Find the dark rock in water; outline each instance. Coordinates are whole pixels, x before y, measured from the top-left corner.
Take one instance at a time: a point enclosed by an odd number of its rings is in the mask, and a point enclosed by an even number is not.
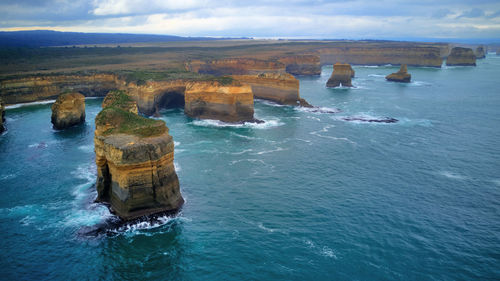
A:
[[[351,80],[352,77],[354,77],[354,71],[351,66],[350,64],[345,64],[337,63],[334,65],[334,69],[331,76],[327,82],[326,86],[329,87],[337,87],[341,86],[348,87],[353,87]]]
[[[51,121],[55,129],[60,130],[76,125],[83,123],[85,120],[85,98],[82,94],[78,93],[67,93],[59,96],[56,101],[52,106],[52,112]]]
[[[473,51],[473,50],[469,48],[455,47],[451,50],[451,52],[447,59],[446,64],[448,66],[476,66],[476,56]]]
[[[395,123],[399,121],[398,119],[387,117],[379,119],[375,119],[360,117],[344,117],[346,118],[342,118],[342,120],[347,121],[357,121],[361,122],[378,123]]]
[[[411,76],[407,71],[407,66],[406,64],[402,64],[399,71],[398,72],[387,75],[386,78],[389,81],[398,82],[409,83],[411,80]]]
[[[301,98],[300,98],[297,103],[298,103],[299,106],[307,108],[314,108],[314,106],[308,103],[305,99]]]
[[[4,103],[2,99],[0,99],[0,135],[5,129],[4,125],[5,119],[5,107]]]

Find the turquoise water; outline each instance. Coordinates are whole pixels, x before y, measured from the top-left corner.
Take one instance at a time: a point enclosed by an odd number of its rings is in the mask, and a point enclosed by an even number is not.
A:
[[[356,67],[355,89],[328,89],[324,86],[333,68],[324,66],[321,77],[301,77],[301,95],[314,105],[342,111],[335,114],[316,113],[259,101],[255,103],[257,118],[265,120],[265,124],[230,126],[212,121],[198,121],[187,118],[180,109],[164,111],[160,118],[166,121],[176,143],[175,163],[186,203],[178,217],[163,218],[161,225],[135,224],[110,236],[86,237],[80,233],[110,217],[106,207],[93,203],[95,175],[93,144],[93,119],[100,109],[101,99],[87,99],[87,123],[63,132],[52,131],[50,120],[50,103],[7,109],[7,132],[0,137],[0,275],[2,280],[87,279],[225,280],[230,279],[266,280],[491,280],[500,278],[500,88],[498,84],[500,57],[490,55],[475,67],[409,68],[414,82],[407,84],[388,83],[384,79],[385,74],[397,71],[398,67]],[[348,122],[341,119],[352,116],[374,118],[392,117],[400,121],[393,124]]]

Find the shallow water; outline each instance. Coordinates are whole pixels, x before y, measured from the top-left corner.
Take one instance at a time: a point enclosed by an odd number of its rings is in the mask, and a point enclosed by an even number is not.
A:
[[[353,89],[328,89],[324,87],[333,68],[324,66],[321,77],[300,77],[302,96],[311,103],[329,110],[340,109],[340,113],[328,114],[256,101],[256,116],[266,123],[232,126],[220,122],[191,120],[179,109],[163,111],[160,118],[166,121],[176,143],[175,163],[186,203],[178,216],[164,219],[158,225],[138,224],[117,231],[116,235],[94,238],[79,235],[85,227],[97,224],[111,217],[105,206],[93,204],[95,175],[93,144],[93,121],[100,108],[100,100],[87,100],[87,120],[85,125],[60,132],[52,130],[50,122],[50,103],[7,109],[7,132],[0,137],[0,219],[1,235],[0,276],[4,279],[175,279],[202,280],[226,279],[369,280],[479,280],[500,278],[500,115],[499,60],[492,54],[475,67],[408,68],[414,82],[408,84],[386,83],[384,76],[399,69],[391,66],[371,67],[357,66]],[[389,124],[342,121],[344,117],[395,118],[400,122]]]

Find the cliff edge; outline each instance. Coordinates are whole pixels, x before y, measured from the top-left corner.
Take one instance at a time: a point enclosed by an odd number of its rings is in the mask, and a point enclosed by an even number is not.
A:
[[[476,66],[476,56],[473,51],[473,50],[469,48],[455,47],[451,50],[451,52],[447,59],[446,64],[448,66]]]

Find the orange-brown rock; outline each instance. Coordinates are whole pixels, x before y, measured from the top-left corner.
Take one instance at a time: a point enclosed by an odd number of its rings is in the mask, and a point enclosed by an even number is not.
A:
[[[377,44],[345,44],[345,46],[334,46],[326,48],[322,48],[318,50],[320,54],[321,62],[324,65],[332,64],[336,62],[341,61],[352,64],[361,65],[377,65],[394,64],[398,65],[404,63],[413,66],[420,66],[441,67],[442,62],[441,53],[441,49],[437,47],[419,46],[403,44],[390,43],[384,44],[379,43]]]
[[[331,76],[327,82],[326,86],[329,87],[336,87],[341,86],[348,87],[352,87],[351,79],[354,75],[354,71],[351,66],[350,64],[335,63],[333,67],[334,69]]]
[[[120,88],[125,82],[118,79],[117,75],[109,74],[97,74],[89,75],[83,74],[81,75],[53,75],[35,76],[11,79],[0,81],[0,95],[6,104],[12,104],[30,102],[42,100],[55,99],[61,92],[78,92],[86,96],[105,96],[110,90]]]
[[[232,81],[224,83],[216,81],[204,81],[202,82],[192,82],[187,84],[185,92],[185,114],[193,118],[211,119],[215,119],[227,122],[236,122],[255,121],[254,116],[254,107],[252,90],[250,86],[236,81]]]
[[[286,68],[286,72],[295,75],[321,75],[321,68],[320,57],[316,55],[294,55],[292,56],[285,56],[277,58],[277,62],[278,61],[284,64]]]
[[[133,98],[137,103],[138,108],[140,113],[147,115],[152,115],[158,112],[160,108],[177,107],[184,107],[184,93],[188,80],[184,80],[178,79],[179,80],[159,81],[148,81],[143,84],[139,85],[135,83],[130,83],[124,88],[129,96]]]
[[[409,83],[411,80],[411,76],[407,71],[407,66],[406,64],[402,64],[398,72],[387,75],[386,78],[388,81],[399,82]]]
[[[454,47],[451,52],[447,59],[446,64],[446,65],[451,66],[476,66],[476,57],[472,49],[470,48]]]
[[[130,220],[154,214],[176,212],[182,205],[184,201],[180,192],[179,183],[173,162],[174,158],[174,146],[173,139],[169,134],[164,121],[145,118],[126,110],[131,108],[127,96],[121,96],[125,104],[116,103],[103,109],[96,118],[96,127],[94,140],[98,175],[96,187],[98,192],[97,201],[109,203],[111,211],[124,220]]]
[[[283,63],[273,60],[262,60],[250,58],[227,58],[229,59],[212,60],[208,61],[196,60],[192,60],[185,63],[186,70],[199,73],[215,75],[219,76],[224,75],[234,75],[255,74],[271,72],[286,73],[285,65]]]
[[[268,100],[285,105],[299,105],[308,106],[308,103],[304,100],[300,98],[299,91],[299,82],[295,77],[290,74],[267,73],[263,73],[258,75],[232,75],[233,78],[241,82],[251,86],[254,97],[256,98]]]
[[[85,119],[85,98],[82,94],[78,93],[66,93],[60,95],[52,106],[52,112],[51,121],[55,129],[61,130],[79,124],[84,123]]]

